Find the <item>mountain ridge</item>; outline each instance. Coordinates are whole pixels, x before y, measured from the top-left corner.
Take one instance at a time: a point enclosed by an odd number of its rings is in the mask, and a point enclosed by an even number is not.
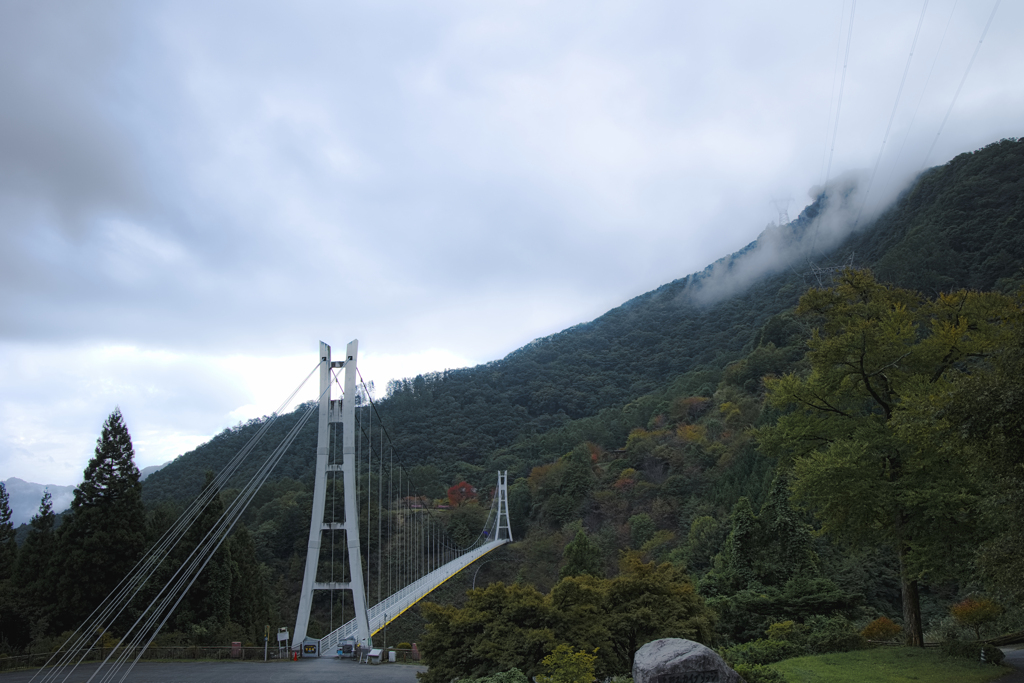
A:
[[[72,485],[66,486],[29,482],[16,477],[11,477],[3,482],[8,493],[11,512],[11,522],[16,527],[28,523],[33,516],[38,512],[44,491],[49,491],[52,498],[51,503],[55,514],[59,514],[69,508],[73,499],[76,486]]]
[[[1008,139],[959,155],[946,164],[923,172],[889,207],[853,231],[837,232],[838,219],[859,214],[857,187],[847,179],[832,185],[788,225],[769,227],[745,247],[693,273],[636,296],[592,320],[534,340],[496,360],[476,366],[438,372],[392,382],[379,406],[388,417],[398,456],[405,464],[433,464],[449,475],[481,484],[496,455],[580,420],[595,418],[603,410],[629,403],[688,373],[707,373],[707,383],[692,387],[696,395],[710,395],[723,368],[753,348],[769,320],[792,308],[806,288],[819,284],[815,270],[846,264],[877,269],[878,278],[915,289],[1008,287],[1020,281],[1024,256],[1024,141]],[[187,464],[213,440],[150,477],[144,490],[151,501],[168,497],[170,477],[178,477],[197,493],[202,477]],[[720,284],[720,273],[741,272],[757,255],[767,263],[752,284],[718,299],[695,296]],[[541,448],[514,466],[520,476],[534,465],[556,458],[562,453]],[[309,469],[297,455],[287,469],[296,476]],[[993,239],[999,243],[998,260],[987,254]],[[215,459],[203,457],[204,466],[219,470]],[[623,440],[622,425],[607,440]]]

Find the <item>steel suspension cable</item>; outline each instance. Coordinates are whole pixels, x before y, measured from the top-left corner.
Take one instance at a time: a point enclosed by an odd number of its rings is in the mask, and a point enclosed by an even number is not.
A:
[[[376,404],[373,400],[368,387],[357,367],[357,373],[359,381],[363,388],[363,393],[367,396],[369,407],[377,418],[383,432],[387,438],[390,447],[394,450],[394,443],[389,433],[384,425],[384,421],[377,408]],[[464,549],[459,549],[460,553],[474,546],[480,539],[483,535],[482,531],[481,534],[468,546]],[[410,496],[414,493],[410,491]]]
[[[203,570],[232,530],[251,500],[288,449],[315,409],[315,404],[311,404],[306,412],[256,473],[206,534],[198,547],[193,550],[186,562],[172,577],[173,584],[166,585],[129,631],[135,630],[136,636],[131,639],[110,671],[100,679],[104,683],[111,680],[124,663],[128,653],[138,646],[162,614],[163,618],[142,647],[125,673],[126,677],[168,620]],[[100,672],[99,668],[89,680],[93,679]]]
[[[49,659],[44,667],[35,673],[31,680],[35,681],[42,674],[41,681],[53,681],[70,666],[69,677],[150,580],[168,555],[177,545],[208,504],[252,452],[282,412],[316,371],[318,364],[284,401],[219,473],[210,486],[199,495],[151,547],[128,573]]]

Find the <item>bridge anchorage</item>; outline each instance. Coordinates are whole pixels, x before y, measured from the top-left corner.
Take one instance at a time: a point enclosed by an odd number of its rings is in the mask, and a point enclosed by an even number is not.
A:
[[[440,585],[484,555],[512,541],[508,510],[507,472],[499,472],[487,521],[477,539],[466,547],[456,546],[430,514],[430,500],[414,492],[408,477],[395,463],[384,426],[372,422],[377,411],[357,370],[358,340],[348,343],[344,360],[332,360],[330,345],[320,342],[320,382],[319,417],[313,502],[302,587],[292,642],[295,650],[315,643],[307,636],[314,591],[331,591],[331,615],[333,623],[334,591],[350,593],[354,617],[345,622],[343,597],[342,624],[317,641],[317,653],[331,652],[347,641],[371,649],[373,636]],[[343,534],[341,567],[335,562],[336,534]],[[341,387],[335,370],[345,370],[341,398],[332,399],[332,389]],[[336,461],[337,424],[341,431],[341,462]],[[367,542],[365,573],[360,535],[361,525]],[[340,474],[343,510],[336,508]],[[366,501],[365,520],[360,519],[360,501]]]

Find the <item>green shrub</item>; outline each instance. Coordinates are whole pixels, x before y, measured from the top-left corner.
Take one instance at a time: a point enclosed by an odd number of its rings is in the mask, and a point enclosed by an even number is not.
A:
[[[594,673],[597,649],[593,654],[582,651],[577,651],[570,645],[564,643],[557,646],[553,652],[542,660],[542,665],[549,674],[535,677],[538,683],[592,683],[595,679]]]
[[[769,640],[789,642],[799,645],[805,645],[807,637],[807,628],[800,624],[796,624],[793,620],[773,623],[766,631]]]
[[[407,642],[401,642],[394,646],[395,649],[402,650],[411,650],[411,644]]]
[[[861,635],[867,640],[880,641],[891,641],[896,639],[902,630],[901,626],[895,623],[885,616],[876,619],[870,623],[861,631]]]
[[[735,667],[736,672],[748,683],[786,683],[785,677],[779,672],[767,666],[752,664],[740,664]]]
[[[838,614],[832,617],[814,616],[809,618],[805,625],[808,629],[807,646],[810,651],[815,654],[822,654],[836,652],[846,652],[865,648],[867,644],[865,638],[855,630],[851,622]]]
[[[761,639],[728,648],[724,654],[724,659],[732,666],[743,664],[754,665],[765,665],[777,662],[782,660],[807,654],[806,649],[802,646],[786,641]]]
[[[455,679],[460,683],[529,683],[529,680],[524,673],[517,668],[514,667],[506,671],[493,674],[489,676],[472,679]]]
[[[983,645],[979,643],[952,640],[943,642],[940,647],[941,651],[947,656],[973,660],[976,661],[981,661],[982,652],[984,652],[986,662],[997,665],[1002,663],[1005,658],[1005,654],[997,647],[987,644]]]

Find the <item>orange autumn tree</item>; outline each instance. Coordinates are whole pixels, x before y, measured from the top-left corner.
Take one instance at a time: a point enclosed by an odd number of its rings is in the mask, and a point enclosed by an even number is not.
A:
[[[977,641],[981,639],[981,631],[982,627],[997,620],[1002,612],[1002,607],[992,600],[983,598],[968,598],[950,607],[950,611],[956,621],[962,625],[974,629]]]
[[[450,504],[453,508],[459,506],[468,500],[477,498],[477,493],[475,488],[465,481],[461,481],[448,489],[447,496]]]

